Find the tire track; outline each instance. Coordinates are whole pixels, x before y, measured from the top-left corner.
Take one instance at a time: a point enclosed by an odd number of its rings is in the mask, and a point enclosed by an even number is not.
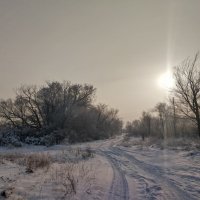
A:
[[[119,165],[119,163],[116,159],[112,157],[109,151],[102,151],[102,150],[100,151],[102,156],[106,157],[107,161],[108,160],[112,167],[113,171],[113,178],[111,186],[109,190],[108,197],[107,199],[110,200],[129,200],[129,190],[127,181],[124,173],[121,169]]]
[[[156,181],[157,182],[161,185],[164,190],[164,191],[166,198],[164,199],[170,199],[179,200],[177,199],[184,200],[195,200],[195,198],[194,198],[185,191],[176,186],[172,181],[163,175],[164,173],[164,171],[159,167],[151,165],[137,159],[132,155],[131,155],[116,147],[112,147],[110,153],[111,153],[116,156],[121,157],[123,157],[129,160],[131,165],[133,165],[137,166],[146,173],[154,177]],[[120,157],[119,160],[121,160]]]

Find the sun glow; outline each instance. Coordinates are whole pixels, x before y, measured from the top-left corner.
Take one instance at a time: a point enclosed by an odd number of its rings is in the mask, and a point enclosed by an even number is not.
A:
[[[160,75],[160,77],[158,79],[158,83],[159,87],[162,87],[160,88],[168,90],[171,89],[174,85],[174,80],[171,72],[169,71],[166,72]]]

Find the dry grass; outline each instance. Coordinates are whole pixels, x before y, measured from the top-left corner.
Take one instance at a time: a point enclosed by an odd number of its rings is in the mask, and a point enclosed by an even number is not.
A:
[[[36,154],[32,154],[26,157],[26,165],[27,171],[33,171],[39,168],[46,168],[48,169],[50,165],[52,160],[51,159],[50,155],[46,153],[34,153]]]
[[[200,140],[196,140],[193,138],[171,138],[161,139],[154,137],[145,138],[144,142],[141,138],[138,138],[130,137],[125,139],[124,139],[120,145],[126,147],[138,146],[143,147],[156,147],[162,149],[170,149],[174,150],[178,149],[187,150],[189,151],[190,150],[200,149]]]
[[[51,181],[56,183],[56,185],[62,187],[63,189],[64,194],[63,197],[65,197],[71,195],[75,195],[77,191],[77,189],[78,179],[75,178],[74,173],[76,166],[76,165],[72,163],[68,163],[68,164],[57,166],[52,172]]]
[[[81,155],[83,159],[93,158],[94,157],[94,153],[92,149],[89,147],[88,147],[83,151],[82,150]]]
[[[27,153],[8,153],[0,154],[0,163],[10,164],[14,163],[20,166],[17,166],[22,169],[22,171],[26,170],[26,173],[35,173],[32,175],[25,176],[28,178],[32,177],[31,179],[37,186],[34,191],[29,194],[26,193],[26,190],[22,191],[20,186],[13,185],[15,189],[10,192],[9,185],[5,187],[5,195],[9,196],[9,198],[20,199],[27,199],[27,197],[32,195],[42,200],[51,186],[53,191],[52,195],[59,199],[72,199],[75,197],[83,195],[90,195],[95,178],[94,171],[93,167],[88,159],[93,157],[93,151],[89,147],[85,149],[75,148],[56,152],[50,155],[47,152],[26,154]],[[27,188],[29,188],[29,184],[27,184]],[[18,198],[13,198],[15,197],[20,197]]]
[[[20,153],[2,153],[4,154],[0,154],[0,163],[3,164],[7,161],[18,164],[19,165],[26,166],[26,167],[28,171],[33,171],[39,168],[47,168],[50,166],[51,162],[51,158],[49,154],[43,153],[36,153],[28,155]]]
[[[20,164],[24,164],[25,156],[24,154],[20,153],[2,153],[4,154],[0,154],[0,163],[2,164],[6,161],[7,161],[19,164],[22,165]]]
[[[125,147],[129,147],[133,146],[142,145],[143,143],[142,139],[137,137],[131,137],[125,136],[121,142],[120,145]]]
[[[85,162],[80,162],[78,163],[67,163],[58,165],[54,165],[51,169],[51,182],[56,184],[55,185],[58,187],[62,188],[63,194],[63,199],[69,199],[78,193],[77,192],[77,191],[81,191],[83,193],[87,193],[91,192],[92,183],[93,183],[95,177],[93,171],[95,171],[90,168],[92,167],[88,167]],[[84,188],[79,188],[82,187]]]
[[[76,158],[84,158],[82,159],[92,158],[94,155],[94,153],[92,149],[88,146],[89,147],[87,147],[84,149],[78,148],[80,147],[70,149],[69,151],[71,155],[72,155]]]
[[[95,157],[94,156],[94,151],[89,147],[82,149],[78,147],[76,148],[70,148],[66,150],[62,150],[61,153],[56,155],[52,156],[53,160],[53,162],[61,163],[72,162],[78,162],[91,158]]]

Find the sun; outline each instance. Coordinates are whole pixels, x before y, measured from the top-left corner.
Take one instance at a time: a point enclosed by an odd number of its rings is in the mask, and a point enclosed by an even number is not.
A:
[[[174,80],[171,72],[169,71],[166,72],[160,75],[160,77],[158,79],[158,83],[159,87],[162,87],[160,88],[168,90],[171,89],[174,85]]]

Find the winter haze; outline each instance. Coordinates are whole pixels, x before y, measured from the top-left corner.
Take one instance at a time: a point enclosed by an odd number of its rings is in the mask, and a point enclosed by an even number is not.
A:
[[[186,0],[128,0],[124,1],[114,0],[103,0],[99,1],[79,0],[75,1],[53,0],[15,0],[0,0],[0,98],[9,97],[14,94],[13,90],[21,84],[43,84],[45,80],[69,80],[76,83],[89,83],[94,85],[97,89],[97,102],[103,102],[119,109],[121,117],[125,120],[131,120],[139,116],[143,110],[147,110],[166,97],[166,91],[161,88],[157,82],[160,76],[173,66],[178,64],[184,59],[193,54],[199,50],[200,36],[200,0],[194,0],[190,1]]]

